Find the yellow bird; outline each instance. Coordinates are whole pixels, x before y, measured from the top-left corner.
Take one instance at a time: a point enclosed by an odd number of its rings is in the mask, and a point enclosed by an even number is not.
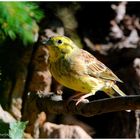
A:
[[[101,90],[103,91],[111,97],[114,97],[114,93],[116,92],[120,95],[122,96],[126,96],[119,88],[116,84],[116,81],[121,82],[122,82],[110,69],[88,52],[84,50],[79,48],[74,42],[67,37],[63,36],[56,36],[48,39],[43,42],[47,47],[49,51],[49,62],[48,60],[49,65],[49,69],[54,78],[61,84],[69,88],[79,92],[81,93],[73,97],[73,98],[78,97],[76,104],[77,105],[86,98],[92,95],[95,95],[96,91]]]

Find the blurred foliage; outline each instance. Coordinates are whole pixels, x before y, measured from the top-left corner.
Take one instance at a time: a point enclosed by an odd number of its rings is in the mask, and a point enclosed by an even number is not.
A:
[[[13,40],[15,40],[17,38],[23,41],[23,44],[26,45],[26,44],[34,42],[35,34],[38,30],[37,22],[39,22],[43,16],[43,12],[39,10],[38,6],[34,3],[28,2],[0,2],[0,43],[1,43],[8,37],[9,37]]]
[[[18,122],[14,122],[10,123],[9,136],[10,138],[15,139],[19,139],[23,138],[24,131],[28,122],[27,120],[26,122],[16,121]]]

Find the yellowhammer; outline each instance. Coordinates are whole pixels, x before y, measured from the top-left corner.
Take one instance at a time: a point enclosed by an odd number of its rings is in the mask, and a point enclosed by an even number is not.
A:
[[[95,95],[96,91],[101,90],[107,93],[110,97],[114,96],[115,90],[119,95],[123,96],[127,96],[118,88],[115,81],[122,82],[111,70],[102,63],[99,61],[92,55],[88,52],[84,50],[77,47],[73,42],[73,41],[68,38],[64,36],[54,36],[56,37],[52,37],[47,40],[43,42],[47,47],[49,51],[49,68],[51,73],[56,80],[63,85],[67,87],[80,92],[77,97],[79,96],[78,101],[77,99],[76,105],[77,105],[86,98],[92,95]]]

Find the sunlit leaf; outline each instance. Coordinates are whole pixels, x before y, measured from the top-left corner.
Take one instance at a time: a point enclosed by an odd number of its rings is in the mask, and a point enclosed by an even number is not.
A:
[[[36,3],[28,2],[0,2],[0,34],[1,36],[5,36],[9,37],[13,40],[17,39],[15,38],[22,40],[25,45],[29,43],[33,43],[34,41],[34,37],[35,35],[38,31],[38,27],[37,23],[40,21],[43,16],[43,14],[39,9]],[[7,37],[3,38],[4,39]]]
[[[23,138],[24,131],[28,122],[26,121],[27,122],[16,121],[18,122],[14,122],[10,123],[9,136],[10,138],[15,139],[19,139]]]

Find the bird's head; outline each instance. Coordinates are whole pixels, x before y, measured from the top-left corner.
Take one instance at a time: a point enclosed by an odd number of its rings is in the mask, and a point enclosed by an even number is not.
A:
[[[68,55],[74,52],[76,48],[79,48],[73,43],[74,42],[67,37],[63,36],[54,36],[56,37],[52,37],[43,41],[42,43],[47,46],[47,47],[49,51],[50,57],[53,57],[53,59],[57,59],[59,57]]]

